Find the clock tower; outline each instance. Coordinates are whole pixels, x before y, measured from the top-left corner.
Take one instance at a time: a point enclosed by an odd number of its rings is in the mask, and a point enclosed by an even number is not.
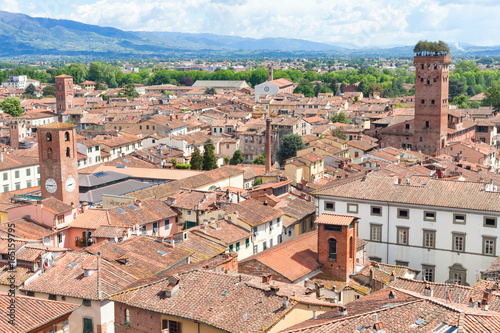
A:
[[[53,197],[69,205],[73,204],[77,207],[79,203],[79,198],[78,175],[76,133],[75,125],[58,122],[54,122],[47,125],[37,127],[40,173],[40,182],[42,199]]]

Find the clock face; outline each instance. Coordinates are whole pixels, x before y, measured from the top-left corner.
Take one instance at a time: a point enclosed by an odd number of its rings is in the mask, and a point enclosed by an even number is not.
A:
[[[74,178],[70,175],[66,181],[65,183],[65,187],[68,192],[72,192],[76,187],[76,182]]]
[[[55,180],[51,178],[48,178],[45,183],[46,190],[50,193],[55,193],[57,189],[57,184]]]

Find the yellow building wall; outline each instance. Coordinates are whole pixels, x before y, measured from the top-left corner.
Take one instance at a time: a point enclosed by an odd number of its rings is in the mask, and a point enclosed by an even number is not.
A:
[[[316,310],[316,316],[317,316],[331,310],[337,306],[326,307],[328,306],[308,305],[299,303],[289,312],[274,326],[267,332],[271,332],[269,333],[279,332],[299,323],[309,319],[313,318],[313,310]]]
[[[195,322],[191,320],[178,318],[165,315],[161,316],[162,321],[166,319],[170,320],[182,323],[181,324],[181,332],[205,333],[210,333],[227,332],[223,330],[222,330],[206,325],[202,323],[195,323]]]
[[[8,216],[7,212],[3,211],[0,211],[0,223],[3,223],[8,221]]]

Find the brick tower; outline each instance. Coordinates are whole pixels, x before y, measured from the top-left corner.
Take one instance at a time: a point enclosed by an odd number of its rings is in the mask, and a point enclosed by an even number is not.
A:
[[[448,102],[449,86],[449,65],[451,62],[451,56],[445,55],[437,56],[414,56],[414,63],[416,67],[415,90],[414,143],[414,149],[429,155],[435,154],[439,154],[440,149],[444,148],[447,142],[448,112],[449,106]]]
[[[318,260],[322,265],[322,271],[326,273],[334,276],[344,281],[348,281],[350,274],[354,272],[356,268],[356,252],[357,236],[358,218],[354,216],[330,214],[324,213],[314,222],[318,224]]]
[[[65,112],[73,106],[73,95],[74,97],[73,88],[73,77],[68,75],[63,74],[55,77],[56,99],[56,106],[57,110],[56,111],[59,116],[59,121],[62,121],[61,114]]]
[[[40,180],[42,199],[48,198],[52,196],[68,204],[78,206],[79,197],[77,156],[76,131],[74,125],[59,122],[55,122],[50,124],[37,127],[40,171]]]
[[[273,66],[271,65],[269,65],[268,70],[268,79],[269,83],[271,81],[273,81]]]
[[[26,122],[23,120],[18,119],[14,119],[9,123],[10,145],[10,146],[14,148],[19,149],[21,145],[21,143],[24,143],[28,135],[27,136],[27,131]]]

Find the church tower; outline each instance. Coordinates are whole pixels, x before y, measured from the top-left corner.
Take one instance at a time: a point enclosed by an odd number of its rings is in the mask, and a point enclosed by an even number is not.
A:
[[[66,204],[78,206],[79,202],[79,196],[77,154],[76,132],[75,125],[58,122],[54,122],[47,125],[37,127],[40,171],[40,181],[42,200],[53,196]]]
[[[447,55],[438,55],[434,56],[414,56],[414,63],[416,68],[415,89],[415,106],[414,129],[414,149],[428,155],[439,154],[440,149],[444,148],[447,142],[448,120],[448,115],[449,103],[448,99],[449,89],[449,65],[451,62],[451,56]]]
[[[73,98],[74,94],[73,89],[73,77],[68,75],[63,74],[55,77],[56,101],[56,106],[57,110],[56,111],[59,116],[59,121],[62,121],[61,114],[65,112],[70,108],[73,107]]]
[[[350,275],[356,270],[356,257],[358,218],[354,216],[344,215],[340,215],[323,213],[315,222],[318,226],[318,260],[322,265],[322,271],[344,281],[349,281]]]
[[[273,64],[269,65],[268,70],[268,79],[269,83],[271,81],[273,81],[273,69],[272,65]]]

